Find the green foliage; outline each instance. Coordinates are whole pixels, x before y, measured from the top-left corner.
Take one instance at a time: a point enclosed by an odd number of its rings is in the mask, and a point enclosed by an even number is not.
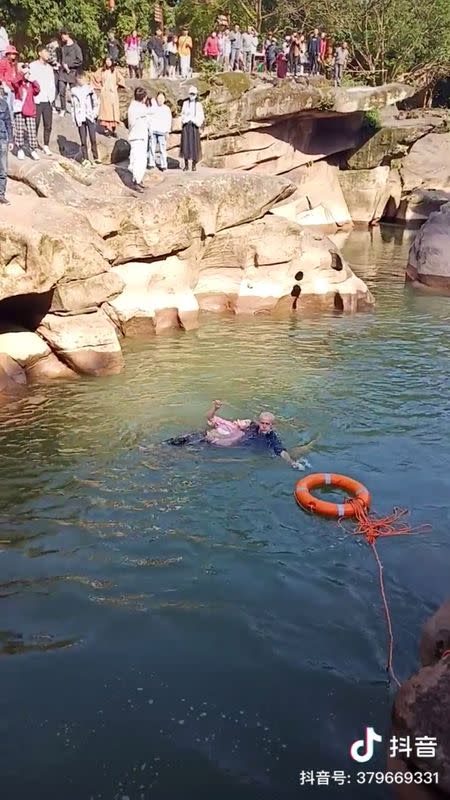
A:
[[[213,59],[206,58],[202,57],[197,57],[195,62],[195,66],[197,70],[201,73],[203,77],[207,80],[221,71],[220,65]]]
[[[363,119],[363,129],[372,135],[382,128],[382,124],[379,109],[373,109],[368,111],[364,112]]]
[[[108,30],[114,30],[121,40],[135,28],[144,36],[155,30],[154,13],[155,0],[142,0],[138,3],[133,0],[116,0],[116,7],[114,11],[109,11],[106,0],[0,0],[0,13],[11,37],[25,58],[33,57],[40,42],[45,43],[63,27],[68,29],[81,46],[88,65],[96,63],[104,56]],[[168,0],[163,0],[164,26],[173,26],[175,19],[174,6]]]
[[[450,74],[450,0],[422,0],[418,3],[405,0],[282,0],[162,0],[165,26],[178,29],[185,24],[189,27],[198,56],[208,34],[214,27],[219,14],[227,14],[231,22],[243,26],[254,25],[259,31],[276,30],[280,35],[286,31],[299,30],[308,33],[317,25],[328,32],[335,41],[347,40],[350,47],[354,79],[365,83],[378,84],[393,80],[415,80],[422,84],[431,76]],[[88,65],[95,63],[104,55],[107,32],[113,28],[121,39],[136,27],[144,37],[155,29],[154,16],[155,0],[116,0],[116,9],[110,13],[105,0],[0,0],[0,13],[11,36],[25,57],[33,55],[40,41],[46,41],[62,27],[67,27],[82,46]]]

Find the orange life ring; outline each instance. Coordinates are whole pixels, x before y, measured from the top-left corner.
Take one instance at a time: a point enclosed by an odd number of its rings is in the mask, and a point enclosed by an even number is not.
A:
[[[363,484],[349,477],[343,475],[327,473],[315,473],[307,476],[297,482],[294,493],[295,498],[299,506],[305,510],[325,516],[338,518],[355,516],[354,504],[349,501],[341,503],[335,503],[322,500],[312,495],[310,490],[327,486],[342,489],[359,500],[367,512],[370,508],[371,498],[369,491]]]

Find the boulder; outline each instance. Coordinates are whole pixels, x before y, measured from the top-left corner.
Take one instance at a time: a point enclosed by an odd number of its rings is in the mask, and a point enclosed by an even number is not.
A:
[[[75,162],[64,159],[53,158],[49,159],[43,159],[39,161],[27,160],[22,161],[13,156],[8,159],[8,173],[9,177],[30,187],[39,197],[70,201],[76,188],[77,182],[80,186],[90,186],[94,177],[88,173]]]
[[[443,205],[449,201],[449,193],[443,190],[418,188],[408,194],[403,194],[393,217],[389,213],[385,214],[387,218],[395,218],[395,221],[411,227],[420,227],[430,216],[434,211],[438,211]]]
[[[418,232],[410,249],[406,276],[406,280],[412,283],[415,288],[429,289],[446,295],[450,294],[450,201],[441,206],[440,210],[433,213]]]
[[[233,311],[238,314],[299,311],[305,308],[336,308],[347,311],[373,307],[374,300],[363,281],[356,277],[328,238],[321,234],[303,230],[300,226],[285,219],[277,217],[269,226],[259,220],[217,235],[206,247],[200,263],[199,279],[194,291],[202,310]]]
[[[371,170],[348,170],[340,172],[339,179],[342,190],[353,221],[359,223],[369,224],[373,221],[378,220],[382,217],[387,204],[391,196],[391,189],[389,185],[390,171],[389,166],[381,166]]]
[[[28,368],[32,367],[38,361],[50,355],[50,349],[46,342],[38,335],[31,331],[19,328],[15,326],[10,326],[9,330],[0,334],[0,353],[6,354],[17,362],[21,367]]]
[[[240,130],[236,133],[224,131],[203,143],[203,161],[207,166],[225,169],[243,169],[267,175],[281,174],[298,167],[324,158],[356,145],[360,141],[362,117],[359,113],[344,116],[330,113],[325,115],[319,111],[315,112],[310,111],[291,118],[274,121],[259,128],[245,131]]]
[[[73,316],[59,316],[52,314],[48,314],[43,318],[38,330],[39,334],[47,341],[51,348],[65,364],[78,373],[94,376],[119,373],[123,367],[123,357],[115,327],[103,310],[98,310],[93,313]]]
[[[28,382],[39,382],[47,380],[68,379],[78,378],[78,374],[61,361],[58,358],[52,351],[48,355],[26,368],[26,375]]]
[[[22,390],[27,382],[25,371],[19,364],[6,353],[0,351],[0,398],[6,397]]]
[[[57,284],[54,290],[50,308],[50,312],[61,312],[82,313],[100,306],[104,302],[117,295],[122,291],[124,284],[120,277],[111,270],[88,278]]]
[[[356,87],[335,89],[326,81],[320,78],[311,80],[291,80],[256,82],[250,89],[239,96],[233,101],[223,100],[216,94],[213,101],[218,105],[226,104],[228,127],[243,129],[251,124],[297,114],[302,111],[312,109],[332,111],[344,114],[367,111],[374,108],[381,108],[387,105],[392,105],[410,95],[413,89],[403,84],[390,84],[379,87]]]
[[[333,109],[341,113],[350,113],[356,111],[367,111],[395,105],[409,97],[414,93],[414,87],[401,83],[396,82],[374,87],[367,86],[343,87],[335,90]]]
[[[108,244],[115,253],[114,265],[145,259],[155,258],[184,250],[196,240],[200,240],[217,232],[262,216],[277,202],[292,193],[295,188],[290,182],[278,177],[263,177],[241,173],[219,173],[213,176],[197,177],[193,176],[175,186],[171,184],[164,185],[143,200],[120,199],[114,203],[104,204],[102,218],[99,222],[102,226],[102,235],[108,237]]]
[[[345,161],[348,169],[372,169],[376,167],[390,165],[392,160],[406,155],[413,144],[433,130],[434,125],[413,125],[403,126],[398,125],[383,127],[378,130],[360,146],[346,154]]]
[[[420,644],[420,658],[422,666],[428,666],[437,663],[441,658],[444,652],[450,649],[450,600],[447,600],[426,623],[423,629]]]
[[[311,225],[326,226],[325,232],[332,232],[337,228],[346,226],[351,227],[352,223],[350,213],[339,182],[339,168],[322,160],[293,170],[284,176],[293,182],[298,188],[290,197],[282,201],[271,209],[271,213],[281,216],[303,225]]]
[[[403,160],[401,167],[401,173],[404,192],[409,192],[418,188],[438,190],[449,193],[448,200],[450,196],[450,133],[432,133],[418,140],[412,147],[409,153]]]
[[[156,260],[150,263],[141,262],[132,262],[114,267],[110,270],[120,278],[124,286],[123,291],[109,303],[117,316],[122,332],[128,336],[154,332],[154,325],[157,332],[168,327],[159,314],[156,326],[156,312],[175,308],[177,312],[177,327],[191,328],[196,326],[199,307],[192,289],[196,282],[196,270],[187,259],[182,259],[177,256],[170,256],[162,260]],[[172,313],[171,318],[173,323],[174,317]]]
[[[418,737],[435,737],[437,744],[435,756],[418,756],[414,746],[408,761],[409,770],[427,772],[439,772],[439,790],[446,795],[450,793],[450,658],[446,657],[430,666],[424,667],[415,675],[402,685],[395,698],[393,712],[393,733],[400,737],[410,737],[410,742],[415,742]],[[403,795],[409,798],[410,794]]]
[[[23,197],[19,208],[10,206],[3,209],[0,221],[0,300],[12,296],[47,292],[60,282],[85,279],[109,270],[108,257],[114,256],[107,243],[97,234],[83,214],[75,209],[65,207],[59,203],[35,197]]]

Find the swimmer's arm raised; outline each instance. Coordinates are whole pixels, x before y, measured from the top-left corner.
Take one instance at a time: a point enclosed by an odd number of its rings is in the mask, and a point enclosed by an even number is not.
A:
[[[217,412],[221,407],[222,405],[222,401],[218,400],[214,400],[206,415],[207,422],[209,425],[213,425],[212,421]]]

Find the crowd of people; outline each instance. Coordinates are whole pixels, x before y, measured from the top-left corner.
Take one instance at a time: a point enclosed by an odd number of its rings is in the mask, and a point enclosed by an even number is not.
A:
[[[119,88],[125,85],[125,75],[117,63],[120,57],[115,36],[109,36],[103,64],[96,72],[89,74],[83,70],[83,56],[80,46],[66,30],[46,44],[38,48],[37,58],[29,63],[20,61],[16,47],[10,43],[5,29],[0,25],[0,158],[0,204],[6,204],[7,158],[9,150],[15,150],[18,160],[24,160],[26,151],[33,160],[40,160],[40,153],[51,155],[50,144],[54,113],[64,117],[68,112],[69,102],[71,118],[79,132],[81,160],[84,167],[99,163],[97,132],[109,137],[116,137],[116,128],[120,121]],[[167,140],[172,128],[172,114],[162,91],[152,98],[143,87],[138,86],[128,110],[128,137],[131,150],[129,168],[136,193],[144,191],[143,181],[146,170],[158,167],[163,173],[168,169]],[[204,111],[195,86],[191,86],[182,108],[181,119],[182,125],[180,154],[184,164],[184,170],[195,170],[201,155],[200,130],[204,122]],[[127,52],[133,52],[134,34],[126,42]],[[190,57],[186,56],[185,73],[190,71]],[[37,140],[42,122],[43,131],[42,144]]]
[[[142,78],[146,72],[150,78],[166,77],[170,79],[182,78],[187,80],[192,74],[192,61],[193,41],[187,28],[183,29],[179,35],[168,31],[164,33],[159,27],[149,38],[142,37],[136,29],[121,42],[112,31],[108,36],[107,49],[109,57],[117,64],[123,61],[128,71],[128,78]]]
[[[227,28],[211,32],[205,43],[203,53],[206,58],[216,61],[219,69],[226,71],[240,70],[246,72],[261,71],[271,74],[276,73],[280,79],[290,75],[294,77],[310,74],[314,75],[321,74],[334,81],[336,86],[340,86],[343,74],[349,59],[349,51],[347,41],[335,45],[326,32],[315,28],[308,37],[301,33],[286,34],[281,40],[271,31],[261,41],[255,29],[251,26],[243,30],[236,24],[231,30]]]
[[[339,86],[349,59],[349,50],[347,42],[337,43],[325,32],[315,28],[308,37],[297,31],[280,38],[271,31],[264,37],[259,36],[254,27],[242,28],[237,24],[230,28],[223,25],[212,31],[204,43],[202,53],[205,59],[216,63],[218,70],[252,72],[256,70],[271,74],[276,73],[278,77],[322,74]],[[135,30],[121,43],[112,32],[108,36],[108,55],[116,64],[124,60],[130,78],[142,78],[146,70],[151,78],[163,77],[188,79],[192,73],[192,56],[194,44],[187,27],[177,34],[158,28],[155,33],[147,39],[143,37]]]
[[[0,23],[0,204],[8,203],[5,196],[8,151],[14,149],[19,160],[25,159],[25,144],[31,158],[38,161],[41,153],[51,156],[50,143],[54,114],[67,115],[69,102],[71,117],[79,132],[81,160],[86,167],[99,162],[97,132],[114,138],[120,121],[119,88],[125,86],[126,76],[121,64],[128,69],[128,78],[141,79],[146,69],[150,77],[189,78],[192,74],[193,41],[186,27],[178,36],[159,29],[145,41],[136,30],[120,42],[112,31],[107,37],[103,65],[90,76],[83,70],[83,51],[68,30],[63,30],[46,44],[39,47],[35,59],[30,62],[22,61],[4,26]],[[308,38],[299,33],[287,34],[281,43],[271,31],[262,44],[254,28],[241,29],[236,24],[232,30],[225,26],[209,35],[203,47],[203,57],[216,61],[218,70],[250,72],[260,68],[281,77],[320,73],[334,78],[336,85],[340,84],[349,56],[347,42],[335,47],[325,32],[315,29]],[[128,112],[129,136],[131,151],[130,165],[135,191],[142,192],[145,171],[156,167],[158,153],[160,170],[167,170],[167,140],[172,124],[172,115],[162,92],[152,99],[142,87],[138,86]],[[200,130],[204,123],[204,110],[193,85],[182,107],[181,155],[185,170],[194,169],[201,157]],[[42,144],[37,141],[42,122]]]

